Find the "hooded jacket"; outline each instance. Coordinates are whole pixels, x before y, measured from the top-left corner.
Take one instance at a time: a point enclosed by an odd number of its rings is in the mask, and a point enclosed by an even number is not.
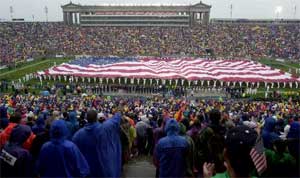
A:
[[[102,123],[97,122],[88,124],[83,128],[76,132],[73,138],[73,142],[76,144],[87,160],[90,166],[91,173],[90,176],[93,177],[121,177],[121,152],[120,129],[121,114],[116,114],[111,118]]]
[[[7,109],[4,104],[1,106],[0,107],[0,129],[5,129],[9,123],[8,117],[7,114]]]
[[[73,135],[79,128],[79,124],[77,120],[77,115],[75,111],[71,111],[69,114],[69,119],[66,121],[67,127],[69,130],[68,140],[69,139],[71,139]]]
[[[35,124],[32,128],[32,130],[34,134],[38,134],[44,132],[45,128],[45,122],[43,117],[41,116],[39,116]]]
[[[296,121],[292,123],[290,127],[289,131],[287,135],[287,138],[300,139],[300,122],[298,121]]]
[[[156,159],[158,160],[159,164],[159,177],[183,177],[187,174],[185,173],[186,167],[186,158],[188,151],[188,144],[187,140],[183,137],[179,135],[180,128],[178,123],[173,119],[171,119],[167,121],[167,123],[165,129],[167,136],[160,139],[157,145],[155,153],[156,153]]]
[[[23,125],[18,125],[12,130],[11,135],[9,142],[5,145],[1,153],[0,161],[1,169],[0,173],[1,177],[33,177],[33,163],[31,155],[28,150],[24,149],[22,146],[24,142],[28,139],[31,134],[31,130],[29,126]]]
[[[295,159],[296,157],[297,165],[299,165],[300,159],[300,144],[299,146],[300,138],[300,122],[298,121],[296,121],[292,123],[289,131],[287,136],[288,142],[288,149],[291,154]],[[296,176],[300,177],[300,173],[298,170],[298,175]]]
[[[45,143],[42,147],[37,164],[37,170],[41,177],[84,177],[90,174],[89,167],[87,161],[81,153],[76,145],[66,139],[68,132],[65,122],[61,120],[53,121],[50,131],[50,141]]]
[[[280,139],[279,135],[274,132],[275,127],[276,123],[276,120],[273,118],[270,117],[265,120],[265,122],[264,127],[262,132],[262,136],[264,144],[264,147],[270,149],[274,148],[273,147],[273,142],[278,139]]]

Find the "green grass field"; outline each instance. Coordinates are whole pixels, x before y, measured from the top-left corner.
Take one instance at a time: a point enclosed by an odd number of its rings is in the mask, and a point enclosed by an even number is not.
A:
[[[27,74],[33,73],[39,71],[47,69],[53,66],[55,61],[56,65],[58,65],[62,63],[67,62],[71,59],[69,58],[58,58],[60,59],[54,58],[56,59],[48,59],[35,61],[31,62],[28,65],[27,63],[17,68],[9,70],[8,69],[4,69],[0,71],[0,80],[2,80],[4,79],[9,81],[16,80],[20,78],[21,78]]]
[[[265,58],[264,59],[260,59],[259,62],[268,66],[275,68],[280,69],[284,71],[289,72],[291,71],[291,73],[296,75],[299,76],[300,76],[300,73],[296,74],[296,69],[300,69],[300,63],[289,61],[287,60],[284,62],[277,61],[273,59],[269,59]]]

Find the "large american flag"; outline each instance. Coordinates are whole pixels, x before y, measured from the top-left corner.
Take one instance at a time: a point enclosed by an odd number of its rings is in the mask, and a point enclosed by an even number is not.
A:
[[[131,78],[142,79],[146,78],[153,79],[183,79],[192,81],[199,80],[215,80],[229,82],[295,82],[299,80],[290,74],[253,61],[245,60],[209,60],[197,58],[169,58],[142,57],[138,58],[130,58],[130,60],[125,60],[121,58],[99,58],[85,59],[87,58],[78,59],[70,63],[64,63],[58,66],[53,67],[37,74],[43,75],[85,77],[110,78]]]

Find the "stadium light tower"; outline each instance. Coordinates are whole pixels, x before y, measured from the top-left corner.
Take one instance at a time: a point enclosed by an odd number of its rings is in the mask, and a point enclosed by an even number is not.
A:
[[[232,20],[233,12],[233,4],[231,4],[230,7],[230,17]]]
[[[276,17],[278,20],[283,9],[282,6],[276,6],[275,11]]]
[[[44,9],[46,16],[46,22],[48,22],[48,7],[46,5]]]
[[[294,15],[293,13],[294,19],[296,19],[297,7],[295,4],[294,9]]]
[[[296,1],[297,0],[291,0],[290,3],[291,1],[291,5],[292,9],[291,10],[292,14],[292,18],[296,19],[297,8]]]
[[[11,20],[13,20],[13,15],[14,9],[13,11],[13,6],[8,7],[10,8],[10,12]]]

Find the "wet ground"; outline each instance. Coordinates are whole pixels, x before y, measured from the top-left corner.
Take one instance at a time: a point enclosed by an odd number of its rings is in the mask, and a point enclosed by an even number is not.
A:
[[[144,178],[155,178],[155,171],[156,171],[155,167],[152,163],[152,158],[150,157],[140,157],[136,158],[132,159],[134,160],[129,161],[129,163],[124,166],[123,174],[123,178],[129,178],[133,177],[133,178],[137,177]]]

